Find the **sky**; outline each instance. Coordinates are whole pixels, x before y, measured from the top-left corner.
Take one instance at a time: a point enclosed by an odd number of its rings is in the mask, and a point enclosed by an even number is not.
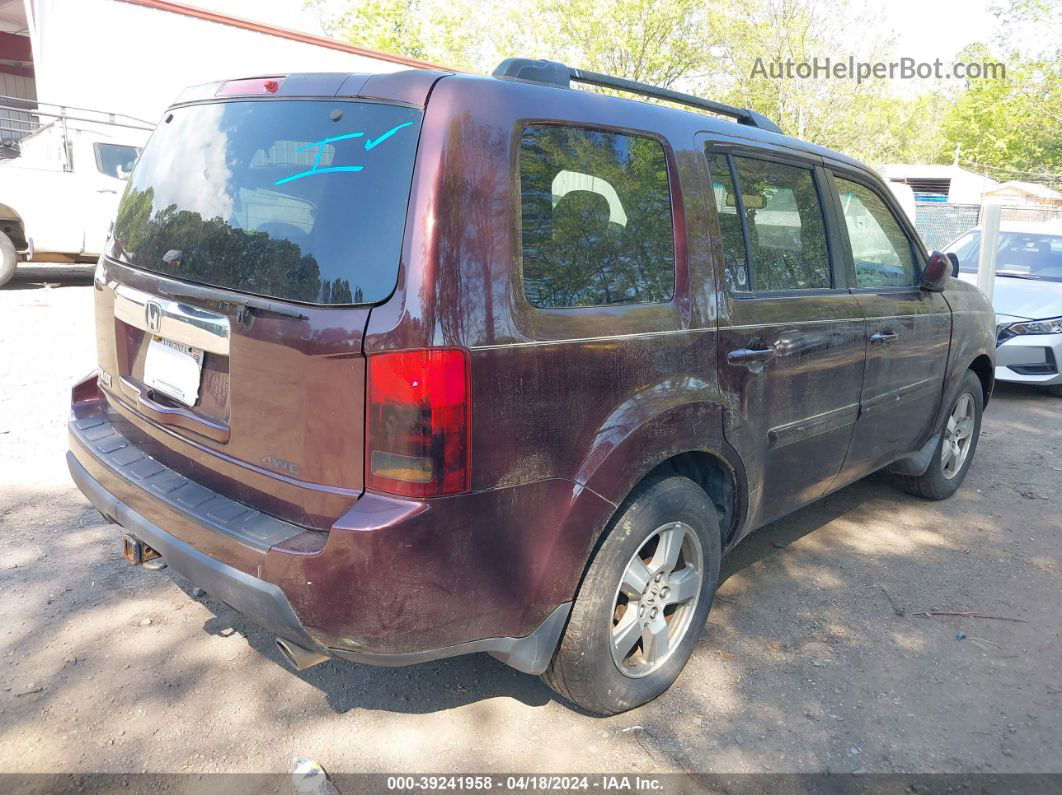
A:
[[[997,24],[996,18],[989,12],[989,0],[894,0],[871,2],[864,1],[858,4],[873,10],[881,7],[897,34],[897,55],[914,57],[919,60],[932,61],[935,57],[950,58],[969,43],[989,40]]]

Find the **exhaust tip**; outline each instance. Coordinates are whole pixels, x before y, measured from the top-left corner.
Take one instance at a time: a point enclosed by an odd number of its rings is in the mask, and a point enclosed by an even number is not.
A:
[[[328,660],[329,656],[306,648],[282,638],[276,638],[276,646],[285,660],[295,671],[302,671]]]

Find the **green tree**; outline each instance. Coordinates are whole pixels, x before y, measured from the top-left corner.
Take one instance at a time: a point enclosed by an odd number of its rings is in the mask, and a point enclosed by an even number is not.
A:
[[[497,25],[491,27],[490,20],[507,20],[501,2],[490,0],[480,3],[470,0],[367,0],[338,7],[327,0],[306,0],[307,7],[316,8],[327,32],[356,44],[434,62],[448,67],[482,72],[495,48],[491,43],[504,33]]]
[[[589,0],[577,3],[567,0],[549,0],[541,6],[538,25],[524,33],[534,54],[579,65],[583,69],[606,73],[669,88],[704,71],[712,58],[707,50],[710,34],[706,19],[701,11],[705,5],[697,0],[670,0],[664,3],[653,0]]]
[[[920,97],[904,98],[895,96],[889,83],[883,80],[859,81],[820,76],[809,79],[765,77],[764,66],[778,70],[778,64],[825,64],[826,56],[834,63],[850,54],[863,63],[886,62],[893,58],[894,38],[877,15],[844,1],[827,4],[810,0],[745,0],[740,3],[713,5],[709,15],[710,39],[720,42],[714,49],[720,56],[707,82],[707,92],[733,104],[753,109],[773,120],[787,133],[874,163],[927,159],[939,151],[938,115],[931,111],[932,102]]]
[[[943,115],[942,130],[944,141],[938,153],[940,159],[948,160],[958,148],[960,163],[1000,179],[1038,178],[1048,181],[1057,180],[1062,171],[1062,86],[1058,61],[1045,59],[1027,60],[1012,57],[1005,60],[1006,77],[1002,79],[985,78],[967,81],[965,88]],[[965,49],[958,60],[969,63],[1000,61],[982,44]]]
[[[329,0],[307,0],[307,5],[318,9],[327,31],[359,44],[475,71],[489,72],[504,58],[516,54],[567,61],[585,68],[668,86],[688,75],[702,71],[708,59],[704,41],[708,33],[698,0],[674,0],[665,4],[648,0],[510,0],[371,0],[347,6],[336,14]]]
[[[994,61],[991,51],[1006,56],[1006,80],[981,79],[898,97],[887,81],[822,78],[773,79],[756,73],[757,58],[763,63],[808,62],[828,56],[871,62],[893,60],[895,38],[876,12],[843,0],[718,0],[709,4],[693,0],[536,0],[364,0],[324,19],[331,32],[353,42],[487,74],[504,58],[515,54],[552,59],[589,69],[712,97],[762,112],[788,133],[878,165],[889,162],[951,162],[957,145],[963,162],[997,170],[993,175],[1007,178],[1002,169],[1049,177],[1062,171],[1059,80],[1062,5],[1055,0],[1001,0],[996,10],[1000,21],[992,48],[969,49],[959,60]],[[333,0],[306,0],[324,12],[334,7]]]

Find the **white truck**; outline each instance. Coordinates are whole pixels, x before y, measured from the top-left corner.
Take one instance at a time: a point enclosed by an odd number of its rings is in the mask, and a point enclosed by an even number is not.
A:
[[[152,128],[147,122],[83,109],[49,107],[42,104],[0,98],[5,129],[0,135],[0,287],[14,276],[18,261],[92,262],[101,254],[128,175]]]

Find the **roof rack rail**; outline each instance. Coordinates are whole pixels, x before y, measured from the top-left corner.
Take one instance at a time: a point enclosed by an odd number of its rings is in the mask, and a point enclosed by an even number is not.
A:
[[[661,99],[731,117],[742,124],[781,134],[781,129],[770,119],[754,111],[639,82],[574,68],[558,62],[523,58],[507,58],[493,72],[492,76],[569,88],[572,81],[620,90],[645,96]]]

